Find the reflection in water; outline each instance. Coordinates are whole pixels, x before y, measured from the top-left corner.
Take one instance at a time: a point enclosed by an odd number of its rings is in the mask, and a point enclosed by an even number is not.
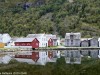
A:
[[[8,53],[10,52],[7,52],[2,54],[7,54],[5,55],[3,57],[1,52],[0,57],[0,63],[6,63],[4,64],[10,63],[8,62],[12,59],[15,59],[20,62],[26,62],[30,64],[35,64],[44,65],[48,62],[56,62],[57,58],[60,58],[61,56],[65,57],[65,59],[66,63],[77,64],[81,64],[81,61],[82,57],[86,56],[90,56],[92,58],[98,58],[99,52],[98,50],[80,50],[82,51],[76,50],[68,50],[58,51],[60,50],[55,51],[49,50],[51,51],[47,51],[43,50],[45,51],[22,51],[14,53],[12,52]]]
[[[76,50],[67,50],[69,51],[65,51],[65,57],[66,63],[71,63],[80,64],[81,62],[81,56],[80,51]]]

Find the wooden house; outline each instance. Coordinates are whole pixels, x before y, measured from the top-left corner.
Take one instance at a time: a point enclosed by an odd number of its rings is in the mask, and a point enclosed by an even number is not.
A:
[[[46,34],[47,44],[48,42],[48,47],[52,47],[53,45],[53,43],[52,34]]]
[[[29,34],[25,37],[30,38],[37,38],[37,39],[39,42],[39,47],[48,47],[48,44],[45,34]]]
[[[8,44],[10,42],[11,38],[9,34],[8,33],[4,33],[3,35],[2,33],[2,42],[6,44]]]
[[[99,45],[98,38],[91,38],[89,41],[89,46],[94,47],[98,47]]]
[[[88,47],[89,46],[89,42],[87,38],[82,38],[81,41],[81,45],[80,43],[81,47]]]
[[[60,45],[60,38],[55,35],[52,35],[53,45],[54,46],[56,46]]]
[[[39,40],[38,42],[37,38],[20,38],[15,41],[15,46],[22,47],[26,47],[35,48],[39,48]]]
[[[74,47],[79,47],[80,46],[80,42],[82,41],[80,41],[81,37],[81,34],[79,33],[66,33],[65,38],[65,46]]]

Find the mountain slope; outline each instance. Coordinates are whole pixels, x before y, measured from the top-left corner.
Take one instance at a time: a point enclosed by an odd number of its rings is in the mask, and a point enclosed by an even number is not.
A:
[[[69,2],[69,0],[0,0],[1,1],[0,4],[0,33],[6,33],[6,32],[13,36],[25,36],[29,33],[49,33],[58,34],[64,37],[65,33],[68,32],[81,32],[83,37],[100,36],[100,0],[73,0],[73,2]]]

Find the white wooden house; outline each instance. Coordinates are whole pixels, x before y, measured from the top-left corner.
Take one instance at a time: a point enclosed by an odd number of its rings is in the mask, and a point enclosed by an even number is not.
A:
[[[27,37],[30,38],[37,38],[39,42],[39,47],[48,47],[48,44],[47,39],[45,34],[28,34]]]
[[[53,46],[59,46],[60,44],[60,38],[55,35],[52,35],[53,42]]]
[[[4,33],[3,35],[2,33],[2,42],[6,44],[8,44],[10,42],[11,38],[9,34],[8,33]]]
[[[81,37],[81,33],[66,33],[65,38],[65,46],[74,47],[79,47],[80,45],[81,40],[80,42]]]
[[[49,47],[54,46],[54,44],[53,41],[54,43],[53,37],[56,37],[51,34],[45,34],[46,36],[47,42]]]

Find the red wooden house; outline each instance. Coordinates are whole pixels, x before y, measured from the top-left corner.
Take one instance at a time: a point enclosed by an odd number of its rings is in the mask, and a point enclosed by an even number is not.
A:
[[[48,46],[51,47],[53,46],[53,39],[50,38],[48,41]]]
[[[31,46],[33,48],[39,48],[39,40],[38,42],[37,38],[20,38],[15,41],[15,46]]]

